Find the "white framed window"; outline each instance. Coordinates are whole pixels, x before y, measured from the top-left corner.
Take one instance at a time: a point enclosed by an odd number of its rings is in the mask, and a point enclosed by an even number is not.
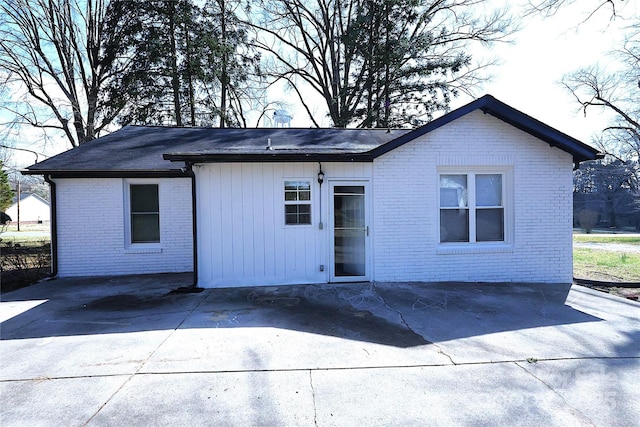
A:
[[[512,200],[509,200],[510,175],[509,170],[485,168],[474,169],[468,168],[452,168],[439,170],[439,223],[440,227],[439,240],[441,244],[482,244],[509,243],[511,234],[511,210]]]
[[[130,245],[141,245],[156,244],[160,243],[160,217],[159,186],[157,183],[143,182],[134,182],[126,182],[126,213],[127,243]]]
[[[284,213],[285,225],[311,225],[311,181],[307,180],[286,180],[284,183]]]

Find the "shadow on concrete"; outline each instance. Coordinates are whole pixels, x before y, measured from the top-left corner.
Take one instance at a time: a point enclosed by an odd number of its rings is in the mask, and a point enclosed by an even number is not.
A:
[[[597,321],[601,319],[576,310],[565,304],[571,285],[458,283],[375,283],[333,284],[221,289],[209,289],[199,293],[174,293],[170,291],[191,284],[191,274],[156,275],[92,278],[56,279],[2,295],[0,339],[7,340],[76,335],[121,333],[182,328],[215,328],[270,327],[287,329],[406,348],[430,343],[505,331]]]

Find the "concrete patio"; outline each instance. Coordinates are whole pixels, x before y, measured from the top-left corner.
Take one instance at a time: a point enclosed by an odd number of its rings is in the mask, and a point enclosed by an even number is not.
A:
[[[94,425],[320,425],[564,425],[633,426],[640,420],[640,304],[580,287],[537,284],[433,283],[377,283],[204,290],[199,293],[170,292],[190,284],[191,275],[155,275],[100,278],[56,279],[2,295],[0,306],[0,426]]]

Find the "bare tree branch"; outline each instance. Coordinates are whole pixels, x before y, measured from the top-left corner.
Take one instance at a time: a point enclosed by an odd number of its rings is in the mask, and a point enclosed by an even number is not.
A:
[[[56,124],[38,119],[26,120],[28,124],[41,128],[53,128],[62,130],[73,147],[92,139],[114,119],[118,112],[102,115],[99,94],[103,86],[114,74],[115,62],[105,60],[101,42],[105,30],[104,17],[107,12],[107,0],[0,0],[0,69],[4,69],[20,83],[17,89],[24,89],[28,95],[23,106],[35,103],[51,113]],[[10,109],[19,119],[25,119],[27,115],[19,112],[17,108]]]
[[[267,74],[274,80],[285,80],[295,84],[301,83],[321,97],[335,126],[354,125],[360,127],[418,124],[430,119],[435,110],[446,110],[450,99],[458,90],[471,91],[472,82],[477,81],[476,72],[484,67],[475,67],[467,50],[471,44],[488,44],[505,39],[515,28],[505,11],[494,11],[486,16],[477,15],[486,0],[389,0],[384,2],[359,0],[262,0],[258,3],[263,13],[249,23],[257,34],[255,45],[274,61]],[[304,102],[302,87],[295,90]]]
[[[545,16],[553,16],[562,8],[578,2],[575,0],[529,0],[527,11],[526,9],[527,14],[541,14]],[[611,19],[615,18],[617,15],[616,5],[621,3],[625,0],[591,0],[592,9],[588,16],[584,21],[585,22],[592,18],[597,12],[606,7],[611,7]],[[581,4],[585,4],[585,0],[581,0]]]

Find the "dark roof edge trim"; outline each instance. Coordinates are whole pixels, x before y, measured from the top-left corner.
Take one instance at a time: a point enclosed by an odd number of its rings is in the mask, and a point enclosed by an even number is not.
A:
[[[438,118],[414,130],[370,151],[370,154],[375,158],[387,153],[417,138],[451,122],[479,108],[475,105],[479,100],[461,107]]]
[[[190,163],[238,163],[243,162],[248,163],[257,162],[261,163],[274,162],[372,162],[374,158],[370,153],[349,153],[341,154],[319,153],[276,153],[265,150],[265,154],[236,154],[234,153],[224,154],[170,153],[162,155],[164,159],[174,162],[178,161],[182,161]]]
[[[557,147],[573,155],[575,161],[591,160],[601,156],[598,150],[566,134],[499,101],[494,99],[488,106],[481,108],[482,111],[495,117],[503,121],[548,143],[550,146]]]
[[[387,153],[413,140],[453,121],[476,110],[480,110],[497,118],[531,135],[565,151],[572,155],[576,163],[601,157],[599,151],[555,129],[498,100],[490,95],[486,95],[474,101],[432,121],[427,124],[393,140],[371,151],[370,154],[375,158]]]
[[[24,175],[48,175],[52,178],[189,178],[189,174],[180,170],[154,171],[135,170],[125,171],[103,171],[99,170],[83,171],[69,171],[47,170],[31,170],[27,169],[20,172]]]

